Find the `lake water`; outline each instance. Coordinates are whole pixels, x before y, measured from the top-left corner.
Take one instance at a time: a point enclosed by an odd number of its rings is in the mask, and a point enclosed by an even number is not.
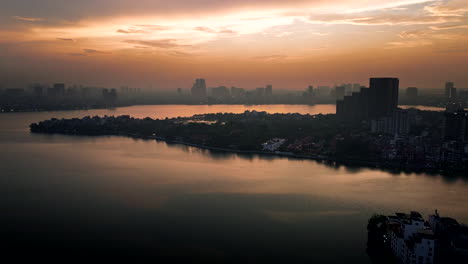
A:
[[[102,253],[114,254],[119,251],[133,249],[140,254],[154,254],[155,259],[162,254],[190,259],[197,258],[204,262],[214,260],[240,262],[278,261],[288,263],[370,263],[366,253],[366,227],[368,218],[374,213],[391,214],[396,211],[418,210],[426,216],[437,208],[441,214],[457,218],[461,222],[468,223],[468,179],[438,175],[391,173],[374,169],[347,167],[331,167],[314,161],[288,158],[213,152],[185,146],[119,137],[85,137],[31,134],[28,130],[29,123],[56,117],[82,117],[88,115],[116,115],[127,114],[138,117],[164,118],[214,112],[241,112],[252,110],[273,112],[326,113],[334,112],[334,105],[299,106],[283,105],[247,106],[225,105],[207,106],[163,105],[126,107],[112,110],[66,111],[54,112],[0,114],[0,200],[2,235],[14,247],[39,248],[38,252],[47,257],[58,248],[65,253],[78,248],[82,254],[96,248]]]

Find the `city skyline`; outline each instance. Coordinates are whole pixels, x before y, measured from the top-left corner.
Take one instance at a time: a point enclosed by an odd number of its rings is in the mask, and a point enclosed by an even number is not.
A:
[[[163,4],[159,1],[142,1],[138,6],[129,1],[82,1],[75,3],[58,3],[49,0],[39,1],[22,0],[4,4],[0,13],[0,37],[1,77],[4,88],[38,82],[54,83],[60,82],[113,87],[124,85],[165,90],[188,86],[194,79],[202,77],[210,81],[209,86],[214,87],[222,85],[252,88],[264,86],[267,82],[278,88],[291,89],[313,85],[331,85],[345,82],[366,83],[369,76],[398,76],[402,87],[443,88],[446,81],[453,81],[458,89],[468,87],[468,80],[463,67],[468,55],[466,45],[468,26],[467,22],[468,4],[461,0],[438,1],[421,0],[379,1],[344,0],[338,1],[251,1],[175,1]]]

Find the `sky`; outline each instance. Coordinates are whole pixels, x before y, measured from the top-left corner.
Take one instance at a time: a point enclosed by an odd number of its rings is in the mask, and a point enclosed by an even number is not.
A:
[[[0,0],[0,87],[22,86],[31,83],[52,83],[56,82],[113,87],[124,86],[158,89],[190,88],[195,78],[205,78],[209,87],[221,85],[253,88],[271,84],[276,88],[304,89],[310,84],[315,86],[340,84],[345,82],[368,84],[369,77],[398,77],[402,87],[438,88],[444,86],[445,81],[453,81],[458,88],[468,88],[468,0],[208,0],[76,0]]]

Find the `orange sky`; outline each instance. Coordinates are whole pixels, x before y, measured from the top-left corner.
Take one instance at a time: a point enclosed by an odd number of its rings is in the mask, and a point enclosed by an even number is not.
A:
[[[75,2],[48,0],[17,0],[2,5],[0,12],[0,76],[3,86],[18,86],[33,82],[118,86],[125,85],[158,89],[189,88],[196,77],[206,77],[208,86],[231,85],[252,88],[270,83],[277,88],[303,89],[308,85],[330,85],[346,82],[359,82],[366,85],[370,76],[392,76],[400,78],[402,86],[441,87],[446,80],[453,80],[458,88],[468,88],[468,0],[433,1],[425,0],[303,0],[295,1],[261,0],[252,1],[204,0],[171,1],[145,0],[137,2],[126,0],[84,0]]]

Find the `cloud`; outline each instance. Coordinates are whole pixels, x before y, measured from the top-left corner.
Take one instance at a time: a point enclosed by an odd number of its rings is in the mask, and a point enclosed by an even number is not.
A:
[[[266,19],[270,19],[272,17],[267,17],[263,16],[265,17],[257,17],[247,18],[243,18],[240,20],[247,21],[253,21]]]
[[[120,33],[128,34],[137,33],[146,33],[146,31],[138,30],[133,30],[131,29],[127,30],[119,29],[115,32]]]
[[[83,49],[82,52],[71,53],[67,53],[67,55],[72,56],[78,57],[82,57],[90,55],[108,54],[110,54],[110,52],[106,52],[98,50],[92,49]]]
[[[137,5],[134,1],[124,0],[91,0],[69,1],[45,0],[16,0],[12,1],[2,1],[2,7],[0,11],[0,16],[7,14],[29,14],[34,13],[43,15],[45,17],[54,17],[60,19],[74,20],[91,19],[98,17],[123,16],[154,16],[166,18],[172,16],[184,17],[195,16],[217,13],[229,13],[233,11],[244,10],[258,10],[301,7],[306,6],[326,5],[328,1],[339,2],[343,0],[292,0],[288,1],[280,0],[187,0],[177,0],[173,1],[161,0],[139,0]]]
[[[460,23],[466,21],[466,14],[468,11],[468,4],[457,5],[453,5],[454,1],[424,0],[410,0],[408,1],[399,1],[391,3],[365,7],[360,9],[352,9],[342,13],[317,14],[309,16],[309,23],[316,24],[343,24],[369,26],[390,25],[388,26],[399,25],[405,26],[412,25],[427,25],[451,23]],[[420,4],[427,4],[422,6]],[[413,6],[410,8],[407,6]]]
[[[274,36],[279,37],[281,37],[279,38],[284,37],[294,34],[294,32],[283,32],[279,33]]]
[[[463,6],[452,6],[449,1],[447,4],[443,4],[440,2],[436,2],[436,3],[424,7],[424,10],[434,16],[456,16],[460,17],[466,15],[464,14],[468,12],[468,3]]]
[[[406,48],[413,48],[418,47],[431,45],[433,44],[432,41],[426,40],[410,40],[408,41],[402,41],[388,42],[387,44],[388,46],[384,48],[387,49]]]
[[[447,25],[435,26],[431,26],[430,29],[438,31],[436,30],[446,30],[462,28],[468,28],[468,25],[458,25],[454,24],[456,25]]]
[[[230,29],[223,29],[218,32],[221,35],[235,35],[238,33]]]
[[[171,51],[167,53],[167,55],[179,57],[192,57],[197,55],[194,54],[185,52],[177,51]]]
[[[459,22],[463,20],[458,17],[450,16],[417,16],[409,15],[387,14],[384,14],[376,16],[359,16],[355,17],[347,16],[332,15],[324,16],[312,16],[309,22],[315,24],[341,24],[358,25],[367,26],[390,25],[388,26],[397,25],[414,25],[437,24],[441,24],[451,22]]]
[[[199,31],[210,33],[216,33],[216,31],[210,28],[206,27],[195,27],[194,30]]]
[[[118,29],[117,31],[118,33],[129,34],[134,34],[151,33],[155,31],[159,31],[166,30],[169,28],[167,26],[153,25],[136,25],[131,27],[130,27],[127,29]]]
[[[406,39],[407,38],[415,38],[423,36],[427,34],[427,31],[421,30],[411,30],[409,31],[403,31],[399,34],[400,38]]]
[[[161,39],[159,40],[125,40],[124,43],[134,44],[138,45],[143,46],[153,47],[167,49],[172,48],[183,47],[187,47],[191,45],[184,45],[177,43],[177,39]]]
[[[311,32],[312,35],[323,36],[329,35],[331,33],[327,32]]]
[[[66,53],[71,56],[75,56],[79,57],[86,56],[86,54],[80,53]]]
[[[154,31],[165,30],[169,29],[169,27],[160,25],[135,25],[135,27],[137,27],[145,29]]]
[[[40,22],[45,20],[43,18],[31,17],[15,16],[13,16],[13,18],[20,21],[29,22]]]
[[[83,52],[86,54],[109,54],[109,52],[106,52],[93,49],[83,49]]]
[[[222,29],[218,31],[210,28],[208,27],[195,27],[194,30],[199,31],[215,34],[222,35],[236,35],[237,33],[237,32],[230,29]]]
[[[258,56],[254,57],[254,59],[261,60],[269,61],[274,60],[279,60],[288,58],[288,56],[286,55],[275,54],[273,55]]]
[[[348,14],[351,13],[359,13],[372,11],[381,10],[404,10],[408,9],[404,6],[408,6],[438,1],[436,0],[403,0],[399,1],[396,1],[379,3],[377,0],[377,4],[364,6],[365,7],[356,8],[352,8],[342,13]]]
[[[66,41],[75,42],[75,40],[71,38],[56,38],[57,40]]]

